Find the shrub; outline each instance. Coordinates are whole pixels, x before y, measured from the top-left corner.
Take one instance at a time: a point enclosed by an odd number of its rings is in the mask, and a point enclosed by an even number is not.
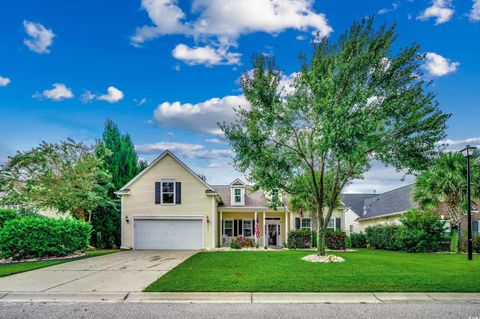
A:
[[[377,225],[375,226],[369,226],[366,230],[366,234],[367,244],[371,244],[370,245],[372,249],[397,250],[398,250],[396,243],[395,237],[397,232],[398,232],[399,226],[395,225]]]
[[[351,243],[352,248],[366,248],[367,246],[367,238],[365,234],[361,232],[359,233],[353,233],[350,235]]]
[[[0,255],[4,258],[10,258],[17,260],[31,258],[62,257],[79,250],[83,250],[88,247],[91,230],[91,225],[83,221],[32,217],[26,217],[21,219],[16,219],[8,221],[0,231]]]
[[[91,244],[95,247],[99,248],[108,249],[114,247],[120,247],[120,243],[121,215],[119,211],[116,207],[99,207],[92,216],[91,225],[92,223],[92,233]]]
[[[8,221],[20,218],[21,217],[17,212],[16,210],[12,209],[4,208],[0,208],[0,229],[2,229],[4,224]]]
[[[347,237],[345,232],[340,230],[328,230],[325,237],[325,240],[327,248],[335,250],[344,250],[346,249],[347,241]]]
[[[307,229],[302,229],[304,230],[293,230],[289,232],[288,239],[287,247],[290,249],[297,249],[308,248],[312,247],[312,233],[311,231]]]
[[[440,218],[438,214],[431,212],[423,212],[417,209],[411,209],[400,218],[402,224],[399,229],[396,235],[396,243],[399,249],[411,252],[432,252],[441,250],[442,244],[445,240],[445,224]]]
[[[242,248],[241,245],[234,240],[233,239],[230,243],[230,245],[229,245],[231,249],[240,249]]]
[[[350,239],[352,242],[352,248],[366,248],[367,246],[367,236],[363,233],[353,233],[351,234],[350,235]]]
[[[474,237],[473,242],[473,249],[476,253],[480,253],[480,235],[478,235]]]
[[[242,247],[254,247],[255,243],[254,242],[251,238],[247,237],[240,236],[235,238],[234,238],[232,242],[236,243]]]

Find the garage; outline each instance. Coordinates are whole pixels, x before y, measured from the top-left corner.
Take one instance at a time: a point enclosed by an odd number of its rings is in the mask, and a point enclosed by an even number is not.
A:
[[[175,218],[167,219],[136,219],[134,221],[134,249],[158,249],[195,250],[203,248],[203,223],[202,219],[188,219],[184,218],[180,219]]]

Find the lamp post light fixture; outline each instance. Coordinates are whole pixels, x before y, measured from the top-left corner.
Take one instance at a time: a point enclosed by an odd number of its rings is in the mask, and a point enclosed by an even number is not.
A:
[[[468,218],[467,222],[468,246],[468,260],[472,260],[472,253],[473,249],[472,240],[472,221],[471,214],[472,216],[471,207],[471,196],[470,173],[470,158],[472,154],[476,148],[469,145],[467,145],[461,152],[467,160],[467,214]]]

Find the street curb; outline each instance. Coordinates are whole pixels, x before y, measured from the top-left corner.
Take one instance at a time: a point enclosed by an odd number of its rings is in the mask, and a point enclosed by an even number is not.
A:
[[[100,302],[123,303],[209,303],[213,304],[232,303],[255,303],[259,304],[274,303],[282,304],[291,303],[346,304],[344,303],[357,304],[406,303],[472,302],[480,304],[480,293],[387,293],[383,292],[375,293],[258,293],[239,292],[221,293],[208,292],[204,293],[164,292],[155,293],[133,292],[86,292],[76,293],[54,292],[0,292],[0,302]]]

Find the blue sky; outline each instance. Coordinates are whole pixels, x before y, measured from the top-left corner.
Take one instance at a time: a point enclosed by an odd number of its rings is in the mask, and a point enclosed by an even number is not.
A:
[[[130,134],[141,157],[150,161],[168,147],[195,170],[206,174],[210,183],[227,183],[238,175],[231,167],[231,152],[219,133],[215,122],[233,118],[232,107],[245,103],[239,89],[238,79],[241,73],[250,68],[250,56],[255,53],[274,54],[288,81],[291,74],[298,70],[297,56],[300,51],[310,53],[312,32],[319,32],[336,40],[356,19],[375,14],[377,24],[396,22],[399,36],[395,49],[417,42],[428,56],[425,66],[425,76],[434,81],[433,91],[437,94],[441,109],[452,114],[447,133],[453,148],[459,148],[469,141],[475,145],[480,144],[480,62],[480,0],[392,1],[369,0],[357,1],[261,0],[205,0],[183,1],[164,0],[126,1],[17,1],[2,2],[0,16],[0,161],[17,151],[31,148],[43,140],[54,142],[69,137],[91,143],[102,134],[104,120],[108,118],[117,123],[121,130]],[[402,174],[375,164],[364,180],[350,185],[347,191],[358,192],[384,191],[411,181],[411,177],[401,182]]]

